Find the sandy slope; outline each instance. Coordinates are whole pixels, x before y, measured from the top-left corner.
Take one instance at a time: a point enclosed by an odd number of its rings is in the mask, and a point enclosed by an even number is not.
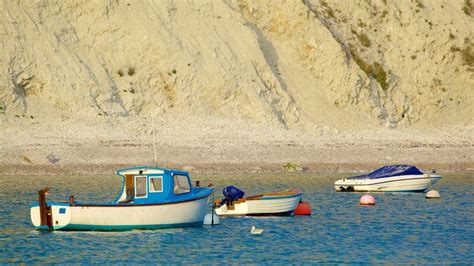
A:
[[[0,174],[83,173],[109,173],[120,166],[154,163],[150,117],[156,117],[158,163],[164,166],[193,168],[197,171],[277,171],[284,164],[291,162],[311,171],[359,170],[391,163],[408,163],[451,170],[473,169],[474,87],[474,7],[470,1],[384,1],[350,1],[288,0],[266,1],[241,0],[151,1],[13,1],[0,1]]]

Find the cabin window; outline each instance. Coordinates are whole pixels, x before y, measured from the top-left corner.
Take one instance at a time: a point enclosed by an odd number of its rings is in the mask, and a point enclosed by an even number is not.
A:
[[[190,192],[191,189],[190,186],[189,180],[187,176],[179,175],[174,175],[174,194],[181,194]]]
[[[147,180],[146,176],[136,176],[135,179],[135,197],[146,197],[147,195]]]
[[[161,192],[163,191],[162,182],[162,177],[150,177],[150,181],[149,188],[150,192]]]

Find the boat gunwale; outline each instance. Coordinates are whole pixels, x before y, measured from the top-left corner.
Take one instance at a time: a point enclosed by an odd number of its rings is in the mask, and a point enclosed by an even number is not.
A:
[[[273,192],[269,192],[253,195],[245,197],[245,198],[250,199],[255,198],[259,198],[265,196],[282,196],[291,195],[302,194],[302,192],[298,189],[294,189],[290,190],[286,190]]]
[[[233,204],[237,204],[244,203],[247,201],[269,200],[283,199],[288,198],[298,197],[303,195],[303,193],[297,190],[296,190],[291,191],[273,192],[249,196],[233,201]]]
[[[212,192],[212,189],[209,194],[202,196],[197,197],[183,200],[179,201],[168,202],[156,203],[136,204],[130,203],[84,203],[78,202],[73,204],[62,202],[47,202],[48,206],[52,206],[55,205],[59,206],[80,207],[133,207],[154,206],[167,205],[184,203],[194,201],[201,200],[201,199],[209,197]],[[40,205],[37,203],[31,206],[31,207],[35,207]]]
[[[356,193],[361,192],[386,193],[420,193],[425,191],[427,189],[415,189],[413,190],[359,190],[349,191],[351,192],[337,190],[336,192],[339,193]]]
[[[438,175],[437,176],[425,177],[407,178],[404,179],[388,180],[381,182],[372,183],[360,184],[345,184],[339,183],[337,182],[341,180],[337,180],[335,183],[336,187],[337,186],[349,185],[355,187],[355,186],[359,186],[376,185],[385,183],[396,182],[411,180],[426,179],[433,179],[431,178],[437,179],[441,179],[442,177]],[[368,178],[366,179],[358,179],[361,180],[377,180],[375,179]],[[358,180],[356,179],[350,179],[353,180]],[[393,178],[391,177],[386,177],[389,178]],[[394,176],[397,177],[399,176]]]

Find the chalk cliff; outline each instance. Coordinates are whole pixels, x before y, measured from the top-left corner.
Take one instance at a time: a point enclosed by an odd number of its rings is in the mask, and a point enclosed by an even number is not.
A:
[[[339,1],[306,0],[300,1],[254,1],[246,0],[204,1],[128,1],[124,0],[94,1],[17,1],[2,0],[0,6],[0,116],[37,119],[96,120],[119,117],[140,118],[165,115],[214,117],[254,121],[289,128],[311,128],[325,126],[342,130],[366,127],[416,127],[472,124],[474,115],[474,4],[471,0],[441,1],[414,0],[401,2],[381,0]]]

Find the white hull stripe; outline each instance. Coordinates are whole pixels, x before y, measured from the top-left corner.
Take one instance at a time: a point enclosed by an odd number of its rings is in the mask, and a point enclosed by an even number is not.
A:
[[[354,187],[359,186],[369,186],[381,184],[387,183],[404,181],[411,180],[428,179],[428,180],[433,179],[441,179],[441,177],[430,177],[428,178],[425,177],[421,178],[412,178],[402,179],[392,180],[381,182],[372,183],[358,184],[335,184],[338,186],[350,186]]]

